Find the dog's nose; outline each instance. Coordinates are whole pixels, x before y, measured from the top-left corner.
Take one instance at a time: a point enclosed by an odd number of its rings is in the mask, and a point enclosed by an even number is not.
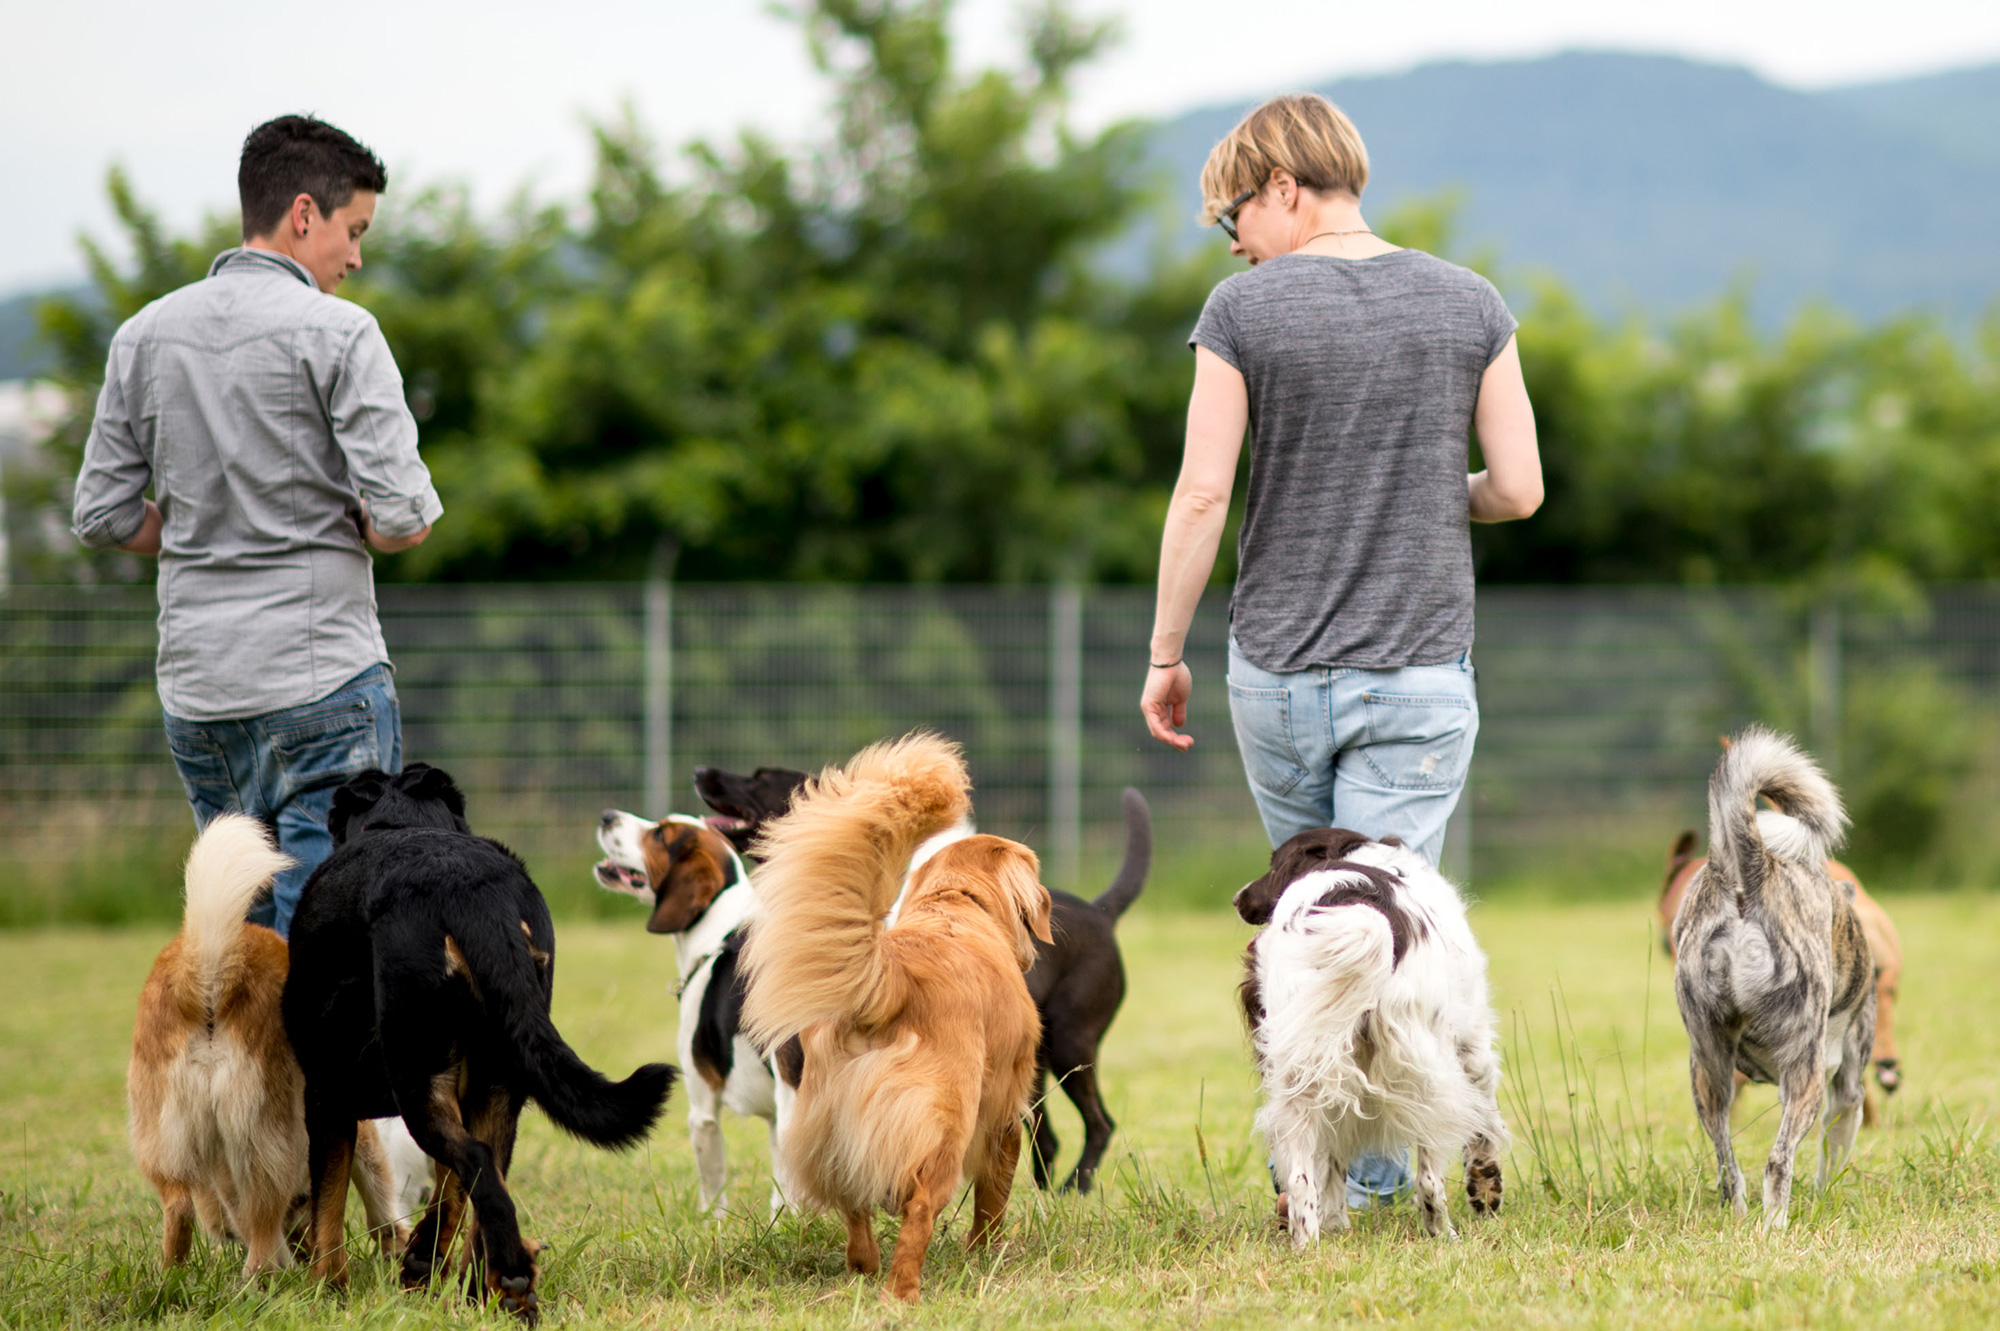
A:
[[[608,828],[612,826],[618,821],[619,815],[618,811],[614,809],[605,809],[602,813],[600,822],[603,827]]]

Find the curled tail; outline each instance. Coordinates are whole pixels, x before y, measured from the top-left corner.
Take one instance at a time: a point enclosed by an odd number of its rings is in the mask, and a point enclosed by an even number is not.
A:
[[[1720,863],[1742,892],[1754,894],[1762,881],[1764,856],[1771,855],[1812,863],[1823,862],[1842,841],[1847,820],[1837,791],[1822,771],[1788,738],[1760,726],[1751,726],[1735,738],[1711,777],[1709,792],[1711,866]],[[1757,811],[1756,799],[1768,798],[1783,817]]]
[[[1149,873],[1153,848],[1150,809],[1143,795],[1135,788],[1128,787],[1123,791],[1122,800],[1126,829],[1126,846],[1123,861],[1111,884],[1091,904],[1116,921],[1143,891]]]
[[[189,851],[184,873],[185,901],[182,935],[184,954],[192,964],[180,974],[196,991],[182,995],[188,1006],[212,1016],[237,980],[242,964],[242,941],[245,916],[254,902],[294,860],[277,849],[265,824],[240,813],[224,813],[211,820]]]
[[[868,1025],[894,1006],[879,946],[883,918],[894,902],[911,855],[920,843],[970,815],[970,780],[958,745],[932,734],[920,733],[865,748],[843,768],[829,768],[799,791],[786,814],[769,825],[761,836],[765,862],[756,879],[759,909],[741,958],[748,984],[742,1023],[752,1039],[769,1048],[820,1021],[844,1017]]]
[[[663,1109],[678,1071],[669,1064],[644,1064],[624,1080],[615,1083],[582,1061],[552,1023],[537,953],[546,959],[554,948],[542,915],[543,939],[532,936],[527,922],[510,919],[505,912],[474,908],[454,911],[447,921],[448,937],[481,1004],[506,1032],[531,1096],[561,1129],[598,1146],[620,1150],[636,1144],[649,1133]]]

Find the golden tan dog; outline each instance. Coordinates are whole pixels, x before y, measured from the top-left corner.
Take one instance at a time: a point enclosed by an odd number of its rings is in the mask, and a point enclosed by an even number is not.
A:
[[[1876,1080],[1885,1094],[1895,1094],[1901,1083],[1900,1062],[1893,1021],[1902,967],[1902,953],[1899,934],[1883,907],[1865,891],[1852,869],[1831,858],[1825,864],[1835,883],[1851,888],[1853,905],[1873,956],[1876,1011],[1872,1055]],[[1698,835],[1690,829],[1682,831],[1670,849],[1658,906],[1662,945],[1673,956],[1673,922],[1688,885],[1708,859],[1694,855]],[[1864,1123],[1873,1126],[1879,1114],[1872,1089],[1864,1100]]]
[[[273,847],[262,824],[240,814],[225,814],[212,821],[196,842],[186,863],[184,929],[159,955],[141,994],[128,1077],[131,1137],[139,1166],[163,1200],[162,1259],[170,1266],[187,1257],[196,1219],[216,1239],[234,1236],[247,1245],[244,1278],[292,1265],[285,1221],[306,1184],[307,1142],[303,1113],[303,1078],[285,1033],[279,1002],[289,966],[286,944],[273,930],[242,921],[250,904],[291,861]],[[371,1226],[388,1250],[399,1241],[389,1166],[372,1125],[365,1125],[353,1168]]]
[[[974,1212],[968,1247],[988,1242],[1005,1213],[1035,1075],[1040,1020],[1022,975],[1035,959],[1034,940],[1049,941],[1050,902],[1032,850],[1002,838],[977,834],[946,846],[912,874],[896,924],[882,926],[916,845],[968,816],[969,778],[956,744],[921,734],[867,748],[842,769],[827,769],[764,834],[765,863],[756,880],[761,908],[742,956],[748,978],[743,1026],[765,1049],[800,1034],[805,1060],[795,1107],[778,1146],[802,1203],[835,1209],[847,1223],[849,1269],[873,1275],[881,1265],[871,1219],[879,1206],[903,1217],[884,1296],[917,1301],[924,1257],[938,1217],[966,1178],[974,1184]]]

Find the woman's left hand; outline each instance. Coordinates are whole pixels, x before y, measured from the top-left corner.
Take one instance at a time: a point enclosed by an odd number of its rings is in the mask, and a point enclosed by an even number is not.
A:
[[[1183,660],[1170,667],[1150,669],[1142,692],[1141,709],[1150,733],[1158,740],[1184,752],[1193,746],[1193,738],[1174,729],[1186,725],[1187,705],[1192,689],[1192,673]]]

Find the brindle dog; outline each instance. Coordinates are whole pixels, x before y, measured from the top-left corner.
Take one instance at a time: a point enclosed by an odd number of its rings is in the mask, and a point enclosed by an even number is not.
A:
[[[1846,819],[1833,784],[1788,738],[1751,726],[1725,753],[1709,783],[1711,860],[1690,884],[1674,925],[1676,995],[1690,1044],[1694,1108],[1715,1145],[1722,1201],[1744,1214],[1744,1179],[1733,1152],[1729,1114],[1737,1072],[1780,1088],[1781,1124],[1764,1172],[1764,1229],[1786,1226],[1797,1149],[1817,1119],[1825,1123],[1818,1182],[1823,1189],[1854,1143],[1875,1016],[1871,954],[1850,900],[1833,883],[1824,863],[1841,838]],[[1778,812],[1757,812],[1758,797],[1768,797]]]

